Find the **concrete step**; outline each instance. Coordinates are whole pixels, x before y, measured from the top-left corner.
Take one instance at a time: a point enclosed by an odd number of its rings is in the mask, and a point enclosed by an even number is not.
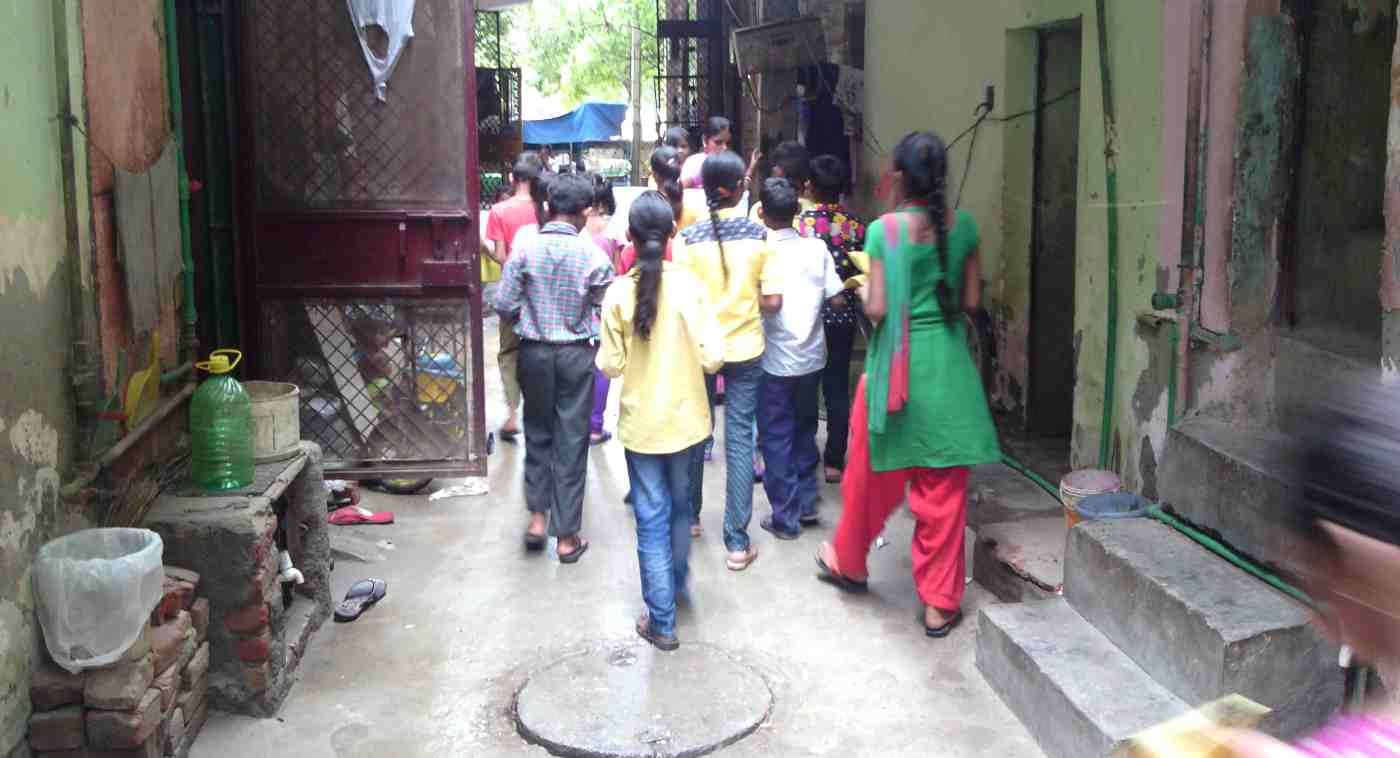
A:
[[[1085,522],[1070,531],[1066,553],[1065,594],[1070,606],[1168,690],[1189,703],[1197,704],[1238,693],[1273,709],[1268,728],[1280,736],[1292,736],[1320,723],[1341,704],[1343,681],[1335,647],[1324,641],[1308,625],[1308,614],[1301,605],[1211,553],[1168,526],[1147,519]]]
[[[1307,431],[1308,420],[1298,410],[1317,400],[1318,388],[1341,386],[1349,378],[1377,371],[1380,364],[1380,345],[1358,335],[1345,335],[1333,333],[1316,334],[1280,331],[1274,374],[1274,401],[1279,429],[1286,434],[1297,434]]]
[[[1062,511],[1060,503],[1025,476],[1002,464],[983,464],[972,468],[968,485],[968,525],[979,530],[983,525],[1039,518]]]
[[[1066,523],[1061,515],[984,525],[977,530],[972,566],[975,580],[1004,602],[1021,602],[1050,599],[1057,596],[1063,583]]]
[[[1261,562],[1291,568],[1299,546],[1287,528],[1281,510],[1288,499],[1296,496],[1293,480],[1294,440],[1274,430],[1241,427],[1211,419],[1195,418],[1184,421],[1168,431],[1168,439],[1158,479],[1163,501],[1195,525],[1217,531],[1229,545]]]
[[[1188,711],[1188,705],[1154,680],[1061,599],[1040,602],[989,606],[980,611],[976,661],[983,676],[1034,737],[1049,758],[1090,758],[1110,755],[1122,742],[1145,729]]]

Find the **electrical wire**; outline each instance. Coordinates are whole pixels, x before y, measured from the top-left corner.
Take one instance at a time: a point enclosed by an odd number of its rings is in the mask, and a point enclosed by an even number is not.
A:
[[[958,194],[953,208],[960,207],[961,198],[971,169],[979,129],[986,122],[1007,123],[1029,115],[1035,114],[1080,92],[1080,88],[1076,87],[1040,103],[1035,107],[1003,116],[992,116],[986,103],[979,104],[974,110],[974,120],[972,124],[956,136],[946,147],[949,151],[965,137],[971,133],[971,139],[964,171],[959,183]]]

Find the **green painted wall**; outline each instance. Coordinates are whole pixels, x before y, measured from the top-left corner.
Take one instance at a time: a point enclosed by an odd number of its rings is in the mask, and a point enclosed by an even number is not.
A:
[[[26,733],[28,713],[28,671],[41,654],[29,582],[29,570],[35,550],[48,538],[79,525],[60,500],[60,479],[71,462],[74,422],[66,369],[70,339],[70,285],[65,261],[67,240],[60,155],[60,122],[54,46],[54,11],[67,14],[70,29],[76,29],[77,1],[8,3],[0,27],[0,322],[8,327],[0,346],[0,446],[0,755],[7,755]],[[80,44],[70,35],[67,55],[75,76],[81,76]]]
[[[1083,39],[1076,258],[1075,344],[1063,346],[1078,353],[1072,463],[1078,467],[1097,463],[1105,361],[1107,257],[1104,154],[1105,146],[1095,12],[1093,0],[986,0],[982,2],[873,0],[867,6],[866,122],[869,134],[862,170],[865,208],[874,210],[873,187],[889,161],[887,151],[908,131],[931,128],[950,139],[967,127],[988,81],[996,86],[998,117],[1033,105],[1036,55],[1034,28],[1081,18]],[[1161,146],[1161,4],[1147,0],[1108,0],[1107,9],[1110,60],[1118,120],[1120,302],[1114,456],[1129,488],[1142,485],[1141,459],[1145,439],[1160,453],[1166,426],[1166,335],[1137,327],[1136,315],[1150,309],[1150,297],[1157,284]],[[996,316],[999,366],[992,401],[1002,408],[1019,409],[1024,398],[1030,281],[1029,268],[1033,119],[1025,118],[1005,123],[987,123],[980,133],[961,205],[975,214],[981,228],[989,310]],[[950,188],[960,181],[969,143],[966,139],[952,151]]]

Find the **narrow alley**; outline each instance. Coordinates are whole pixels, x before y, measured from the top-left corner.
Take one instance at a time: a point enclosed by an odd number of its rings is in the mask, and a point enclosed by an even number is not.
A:
[[[11,0],[0,25],[0,574],[0,758],[828,757],[1189,758],[1400,757],[1400,28],[1399,0]]]
[[[396,496],[366,491],[364,506],[396,512],[394,525],[333,527],[332,544],[338,547],[331,596],[340,598],[353,582],[370,576],[388,581],[387,598],[351,624],[326,624],[303,661],[291,694],[275,720],[214,714],[191,753],[196,758],[282,753],[307,757],[547,756],[520,738],[511,712],[513,697],[532,672],[574,652],[625,647],[644,658],[656,655],[631,629],[639,612],[636,553],[621,446],[614,442],[592,449],[584,532],[594,542],[589,554],[573,567],[523,549],[522,447],[499,443],[492,458],[489,495],[427,502],[428,495]],[[910,517],[892,518],[884,547],[871,558],[871,593],[852,597],[816,580],[812,555],[839,511],[839,493],[832,485],[823,492],[824,527],[787,544],[753,528],[761,556],[748,572],[727,572],[718,536],[723,507],[707,505],[691,558],[693,607],[681,614],[678,632],[685,644],[711,645],[759,672],[773,693],[772,713],[753,734],[722,752],[726,756],[926,756],[1039,756],[1035,742],[983,680],[974,663],[976,624],[967,622],[944,641],[925,638],[909,569]],[[723,503],[723,457],[706,465],[706,503]],[[486,374],[488,409],[502,409],[499,378],[493,364]],[[965,608],[969,617],[996,598],[974,585]],[[755,498],[755,523],[768,509],[759,486]],[[625,696],[621,693],[579,692],[578,698]],[[495,328],[488,328],[487,354],[493,356]],[[490,429],[504,419],[488,414]]]

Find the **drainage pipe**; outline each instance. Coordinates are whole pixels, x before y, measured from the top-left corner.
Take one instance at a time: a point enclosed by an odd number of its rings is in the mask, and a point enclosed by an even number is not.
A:
[[[1210,98],[1207,86],[1211,56],[1213,11],[1212,0],[1202,0],[1201,50],[1199,64],[1197,103],[1198,120],[1195,165],[1195,181],[1190,238],[1183,234],[1183,259],[1179,268],[1179,277],[1176,340],[1173,346],[1175,361],[1171,404],[1184,414],[1189,402],[1191,336],[1200,300],[1207,206],[1206,199],[1206,178],[1208,163]],[[1168,427],[1175,423],[1176,416],[1169,414]]]
[[[68,282],[71,336],[69,362],[69,377],[74,394],[78,433],[76,437],[77,460],[84,465],[90,460],[99,394],[99,378],[93,351],[97,333],[95,300],[85,286],[85,269],[78,214],[78,163],[73,132],[78,122],[72,111],[73,97],[71,77],[69,13],[71,4],[65,0],[59,0],[51,4],[55,90],[58,106],[61,176],[66,245],[65,259]]]
[[[1106,326],[1106,345],[1103,410],[1099,456],[1099,468],[1108,469],[1114,411],[1118,324],[1118,221],[1117,192],[1117,147],[1116,124],[1112,95],[1112,85],[1108,52],[1108,34],[1106,24],[1105,0],[1096,0],[1096,19],[1104,128],[1105,150],[1105,184],[1107,251],[1107,296],[1108,318]]]
[[[184,155],[183,124],[183,107],[179,63],[178,28],[175,0],[164,0],[165,51],[166,77],[171,122],[176,148],[182,261],[184,268],[182,279],[184,295],[182,313],[183,351],[185,360],[194,360],[198,349],[194,267],[190,218],[190,189]]]

